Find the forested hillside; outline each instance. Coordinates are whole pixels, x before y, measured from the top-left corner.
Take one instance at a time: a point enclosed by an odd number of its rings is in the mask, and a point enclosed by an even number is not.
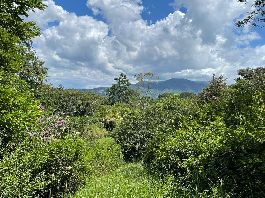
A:
[[[107,96],[101,96],[94,93],[54,87],[45,82],[47,70],[37,56],[32,46],[32,39],[40,34],[39,28],[32,22],[25,21],[29,11],[46,8],[41,0],[2,0],[1,4],[0,31],[0,186],[0,198],[33,197],[98,197],[102,198],[119,197],[238,197],[265,197],[265,67],[242,69],[238,71],[238,77],[233,84],[227,85],[225,77],[214,75],[206,87],[199,94],[185,93],[163,93],[156,99],[141,94],[131,87],[127,76],[122,73],[115,78],[115,83],[107,90]]]
[[[208,83],[203,81],[193,81],[185,79],[181,79],[173,78],[174,79],[163,80],[157,81],[159,80],[149,81],[145,81],[139,82],[135,84],[131,84],[131,88],[137,91],[143,95],[147,95],[153,98],[157,98],[160,94],[171,92],[172,93],[180,93],[185,92],[194,93],[198,93],[203,90],[202,89],[206,87]],[[106,94],[107,87],[97,87],[99,88],[89,89],[83,89],[80,91],[90,91],[105,96]]]

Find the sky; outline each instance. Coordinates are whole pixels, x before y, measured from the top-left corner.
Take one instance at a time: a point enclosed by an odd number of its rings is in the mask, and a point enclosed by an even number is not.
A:
[[[37,11],[30,13],[29,20],[35,21],[41,29],[42,34],[33,40],[33,45],[39,57],[44,61],[48,71],[48,82],[56,86],[61,85],[66,88],[91,88],[103,86],[109,86],[113,83],[113,79],[121,73],[125,73],[133,81],[134,74],[151,72],[162,80],[173,78],[184,78],[192,80],[205,81],[210,80],[213,74],[224,75],[229,84],[237,77],[237,70],[244,68],[265,66],[265,28],[252,28],[248,26],[239,29],[235,25],[236,20],[242,18],[244,14],[252,10],[251,4],[252,0],[247,4],[240,3],[236,0],[149,0],[44,0],[47,7],[44,11]]]

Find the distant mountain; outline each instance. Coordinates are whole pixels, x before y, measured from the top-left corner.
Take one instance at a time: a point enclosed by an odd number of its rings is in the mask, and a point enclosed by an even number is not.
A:
[[[206,87],[208,83],[204,81],[193,81],[185,79],[181,79],[173,78],[168,80],[162,81],[154,81],[150,82],[138,83],[134,85],[131,86],[136,87],[140,87],[138,86],[148,89],[153,89],[161,91],[170,90],[174,92],[190,92],[197,93],[201,91],[202,89]]]
[[[134,84],[131,85],[132,88],[138,90],[143,93],[149,93],[147,94],[153,97],[157,97],[160,94],[167,92],[179,92],[177,93],[184,92],[188,92],[197,93],[207,86],[208,83],[204,81],[193,81],[185,79],[184,79],[173,78],[168,80],[162,81],[155,81],[145,82]],[[109,87],[97,87],[99,88],[90,89],[86,91],[91,91],[97,93],[101,95],[106,95],[106,89]]]

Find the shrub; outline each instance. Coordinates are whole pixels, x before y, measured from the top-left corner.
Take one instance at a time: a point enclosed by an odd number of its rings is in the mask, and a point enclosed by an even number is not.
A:
[[[195,93],[191,92],[181,92],[179,96],[180,98],[187,99],[192,98],[196,98],[197,96]]]
[[[118,103],[118,104],[111,105],[107,105],[101,106],[101,107],[97,113],[95,115],[96,118],[98,118],[98,121],[102,123],[104,128],[108,131],[112,131],[115,127],[119,126],[122,122],[124,117],[130,112],[130,109],[128,105],[122,103]]]
[[[240,77],[237,79],[236,83],[231,87],[230,96],[227,101],[224,114],[225,121],[227,125],[234,128],[238,128],[239,125],[247,126],[251,130],[265,125],[264,113],[265,109],[264,107],[265,101],[265,68],[258,68],[256,69],[248,69],[240,70],[239,73]]]
[[[38,104],[34,100],[32,92],[36,91],[37,86],[43,82],[46,72],[41,62],[37,58],[35,53],[32,49],[32,39],[40,33],[39,28],[31,21],[26,22],[24,18],[28,17],[28,12],[39,9],[42,10],[46,7],[41,0],[30,0],[22,1],[11,0],[7,1],[1,1],[0,18],[0,160],[4,154],[14,150],[24,139],[27,135],[27,130],[31,128],[39,114]]]
[[[221,140],[224,124],[217,122],[212,124],[212,126],[203,127],[194,121],[193,123],[191,122],[189,126],[185,129],[178,130],[171,134],[161,134],[157,136],[148,144],[147,151],[145,155],[144,160],[147,168],[152,172],[156,172],[162,175],[174,175],[175,177],[187,175],[196,165],[201,165],[200,162],[204,160],[213,153],[215,149],[219,147],[219,141],[223,141]],[[189,167],[192,165],[193,167]],[[198,169],[201,167],[197,167]]]
[[[159,99],[160,100],[141,111],[138,109],[133,110],[124,117],[119,127],[116,128],[111,134],[117,142],[117,143],[121,145],[125,160],[131,161],[132,160],[140,160],[145,152],[146,146],[151,139],[158,133],[168,133],[182,127],[186,125],[187,122],[197,116],[198,112],[198,108],[195,102],[191,100],[187,100],[181,99],[177,96],[170,96]]]
[[[52,141],[45,143],[34,140],[24,143],[14,152],[10,156],[6,156],[0,163],[0,185],[1,197],[5,197],[9,198],[16,197],[62,197],[66,194],[75,192],[78,186],[84,182],[84,174],[88,172],[84,162],[84,155],[86,147],[86,143],[81,139],[72,137],[68,137],[64,139]]]
[[[147,143],[153,135],[152,136],[153,131],[148,128],[141,112],[137,110],[133,111],[131,111],[128,115],[124,117],[123,121],[120,126],[115,129],[111,134],[111,135],[116,141],[121,146],[124,157],[124,159],[128,161],[140,159]]]
[[[28,89],[27,85],[16,77],[12,77],[10,76],[7,80],[7,77],[4,78],[0,71],[0,160],[4,154],[13,151],[28,135],[28,133],[35,124],[38,117],[41,113],[38,106],[38,102],[34,100],[33,96]]]
[[[199,99],[204,103],[209,103],[218,102],[222,97],[224,93],[227,88],[227,86],[225,82],[225,80],[223,76],[216,77],[214,74],[213,77],[211,81],[210,81],[208,86],[207,87],[203,89],[201,93],[199,93]]]
[[[157,173],[161,176],[172,175],[186,188],[190,189],[195,188],[201,193],[211,189],[213,186],[217,186],[222,182],[222,191],[227,195],[232,195],[238,197],[264,197],[265,177],[265,165],[264,129],[258,129],[250,131],[243,127],[239,128],[235,130],[227,128],[221,118],[218,118],[207,126],[196,122],[190,123],[190,126],[185,129],[178,130],[172,135],[167,134],[161,135],[153,139],[148,145],[144,160],[145,165],[152,173]]]
[[[44,86],[41,93],[39,97],[42,102],[45,109],[52,112],[53,113],[66,115],[71,116],[89,116],[94,114],[100,106],[101,105],[105,103],[105,99],[102,97],[93,93],[88,92],[84,92],[77,90],[66,90],[62,88],[53,88],[48,86]]]
[[[90,141],[96,140],[102,138],[106,137],[108,134],[107,130],[101,127],[96,124],[90,124],[92,125],[88,125],[84,131],[82,133],[82,137],[87,140]]]
[[[40,138],[45,141],[47,141],[62,138],[70,134],[74,134],[75,131],[72,131],[72,124],[69,117],[67,116],[54,115],[42,114],[42,116],[38,119],[38,123],[35,128],[31,131],[31,137],[35,137]]]

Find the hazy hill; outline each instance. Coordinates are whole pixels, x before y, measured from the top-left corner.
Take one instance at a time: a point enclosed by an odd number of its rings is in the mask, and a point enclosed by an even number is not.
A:
[[[156,81],[150,82],[138,83],[134,85],[131,86],[136,87],[142,87],[148,89],[153,89],[158,90],[163,92],[166,90],[170,90],[174,92],[191,92],[196,93],[200,92],[203,88],[207,86],[208,83],[203,81],[193,81],[185,79],[180,79],[174,78],[172,79],[171,79],[163,81]]]
[[[131,85],[133,89],[137,89],[142,91],[140,92],[145,92],[149,89],[149,94],[155,97],[162,93],[169,92],[188,92],[197,93],[207,86],[208,83],[204,81],[193,81],[185,79],[181,79],[173,78],[168,80],[162,81],[153,81],[134,84]],[[100,88],[89,89],[89,91],[95,92],[101,95],[105,95],[105,94],[107,87],[98,87]]]

